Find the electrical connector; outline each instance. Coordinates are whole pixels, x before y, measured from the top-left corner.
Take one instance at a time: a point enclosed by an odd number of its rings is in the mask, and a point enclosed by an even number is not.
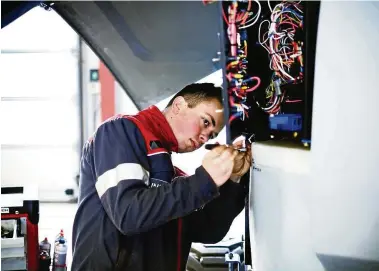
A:
[[[282,92],[280,87],[281,83],[281,80],[282,79],[278,78],[272,83],[274,83],[275,95],[278,96],[282,95]]]

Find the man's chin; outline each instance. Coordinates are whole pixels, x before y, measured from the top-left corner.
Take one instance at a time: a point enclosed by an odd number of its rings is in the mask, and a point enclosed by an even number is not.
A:
[[[179,150],[179,153],[187,153],[192,152],[196,150],[196,148],[195,148],[191,146],[192,147],[188,147],[185,149]]]
[[[178,153],[186,153],[194,151],[193,150],[187,147],[188,148],[183,149],[185,148],[181,149],[180,150],[179,148]]]

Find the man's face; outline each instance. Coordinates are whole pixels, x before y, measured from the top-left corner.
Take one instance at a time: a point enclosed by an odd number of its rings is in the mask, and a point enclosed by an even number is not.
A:
[[[178,148],[180,153],[193,151],[199,148],[210,139],[216,137],[224,125],[223,111],[223,107],[217,100],[205,101],[200,103],[193,108],[189,108],[187,103],[183,97],[179,97],[173,104],[173,108],[172,108],[174,115],[172,122],[172,128],[178,142]]]

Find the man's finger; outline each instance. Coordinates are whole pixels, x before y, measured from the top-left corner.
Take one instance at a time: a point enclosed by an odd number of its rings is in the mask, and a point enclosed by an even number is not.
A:
[[[233,147],[239,149],[244,147],[243,144],[244,146],[244,141],[242,140],[238,141],[233,143]]]
[[[218,166],[225,165],[223,166],[228,165],[232,167],[233,167],[234,163],[234,154],[233,156],[234,149],[230,148],[226,149],[225,149],[223,153],[219,156],[214,159],[214,164]]]
[[[234,149],[229,147],[225,147],[225,148],[221,154],[220,154],[219,158],[224,161],[225,160],[232,159],[233,157],[233,153]]]
[[[243,158],[244,156],[244,152],[241,152],[237,150],[234,150],[233,155],[233,159],[235,160],[239,160]]]
[[[232,157],[233,159],[240,153],[234,146],[230,146],[229,148],[231,152]]]
[[[245,158],[250,155],[248,151],[244,152],[242,152],[238,151],[238,155],[236,157],[237,160],[247,159]]]
[[[211,153],[215,155],[216,156],[218,156],[222,154],[227,147],[225,145],[222,145],[218,146],[211,150]]]

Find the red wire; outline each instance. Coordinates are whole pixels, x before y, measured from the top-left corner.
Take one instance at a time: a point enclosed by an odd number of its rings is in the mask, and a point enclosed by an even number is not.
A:
[[[277,113],[280,109],[281,108],[281,104],[284,98],[284,93],[283,93],[281,98],[279,100],[277,104],[269,113],[273,114]]]
[[[234,100],[232,96],[229,97],[229,102],[231,106],[235,106]]]
[[[223,18],[227,25],[229,25],[229,22],[227,18],[225,13],[224,8],[222,8],[222,12]]]
[[[248,92],[251,92],[257,89],[259,86],[261,82],[261,79],[258,77],[252,77],[250,78],[257,81],[257,84],[253,87],[246,90],[244,91]]]
[[[296,30],[296,28],[300,27],[291,22],[285,21],[282,22],[279,24],[289,24],[293,26],[293,30]]]
[[[250,11],[251,7],[251,0],[248,1],[248,6],[247,10],[246,15],[242,23],[245,24],[248,17],[248,12]]]
[[[235,117],[237,116],[233,115],[231,117],[230,115],[229,122],[230,123],[237,118]]]

